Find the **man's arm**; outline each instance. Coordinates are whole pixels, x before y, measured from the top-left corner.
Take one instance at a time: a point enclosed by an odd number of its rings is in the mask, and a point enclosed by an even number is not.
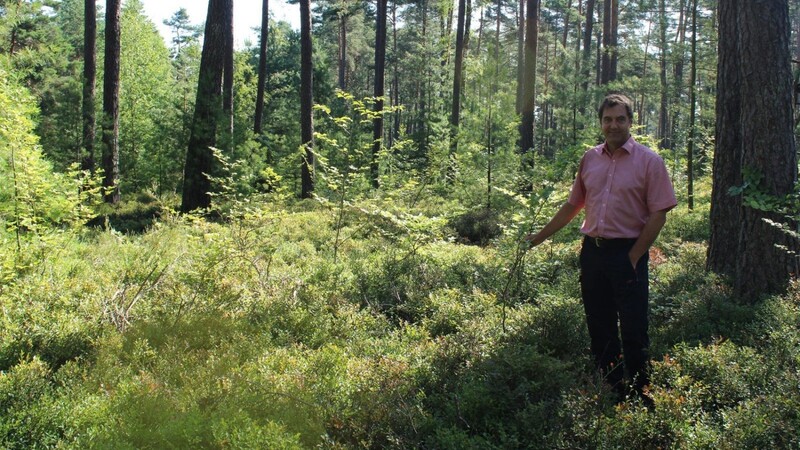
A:
[[[541,231],[535,234],[528,234],[525,238],[526,240],[531,242],[533,246],[537,246],[569,223],[578,213],[583,208],[569,203],[570,202],[565,202],[559,210]]]
[[[629,252],[629,257],[634,269],[640,258],[645,254],[656,239],[660,232],[666,222],[666,215],[669,209],[665,209],[651,213],[639,237]]]

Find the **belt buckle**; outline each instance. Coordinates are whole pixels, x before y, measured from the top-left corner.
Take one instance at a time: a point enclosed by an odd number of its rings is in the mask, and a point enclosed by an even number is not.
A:
[[[602,248],[606,245],[605,244],[606,239],[602,237],[593,237],[592,240],[596,246],[596,247],[601,248]]]

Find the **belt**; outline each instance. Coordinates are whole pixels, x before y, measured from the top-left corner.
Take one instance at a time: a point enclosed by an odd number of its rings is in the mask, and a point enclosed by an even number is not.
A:
[[[621,248],[631,246],[637,241],[637,238],[613,238],[593,237],[587,235],[584,239],[584,243],[598,248]]]

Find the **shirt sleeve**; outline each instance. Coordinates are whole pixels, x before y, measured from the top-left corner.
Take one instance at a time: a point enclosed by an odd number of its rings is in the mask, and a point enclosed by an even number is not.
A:
[[[586,191],[582,178],[582,172],[586,155],[585,153],[581,159],[577,173],[568,198],[568,203],[578,207],[585,207]]]
[[[663,160],[660,156],[656,156],[648,166],[648,176],[647,203],[649,212],[653,212],[672,209],[677,205],[677,201],[672,183]]]

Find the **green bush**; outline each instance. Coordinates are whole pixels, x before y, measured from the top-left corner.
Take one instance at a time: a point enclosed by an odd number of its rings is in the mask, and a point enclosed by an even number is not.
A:
[[[149,196],[144,199],[145,203],[140,201],[127,203],[123,203],[114,207],[106,206],[101,210],[101,214],[88,221],[87,226],[100,229],[112,229],[122,233],[142,233],[154,225],[157,221],[164,213],[164,207],[157,203],[152,202]]]
[[[481,208],[463,213],[450,220],[450,224],[455,230],[461,241],[465,243],[472,244],[486,245],[490,241],[502,235],[502,229],[498,223],[499,219],[497,212],[493,210],[485,208]]]
[[[57,401],[54,387],[51,381],[51,371],[45,363],[35,358],[28,361],[21,362],[7,372],[0,371],[0,447],[11,449],[35,449],[53,448],[62,440],[68,414]]]

